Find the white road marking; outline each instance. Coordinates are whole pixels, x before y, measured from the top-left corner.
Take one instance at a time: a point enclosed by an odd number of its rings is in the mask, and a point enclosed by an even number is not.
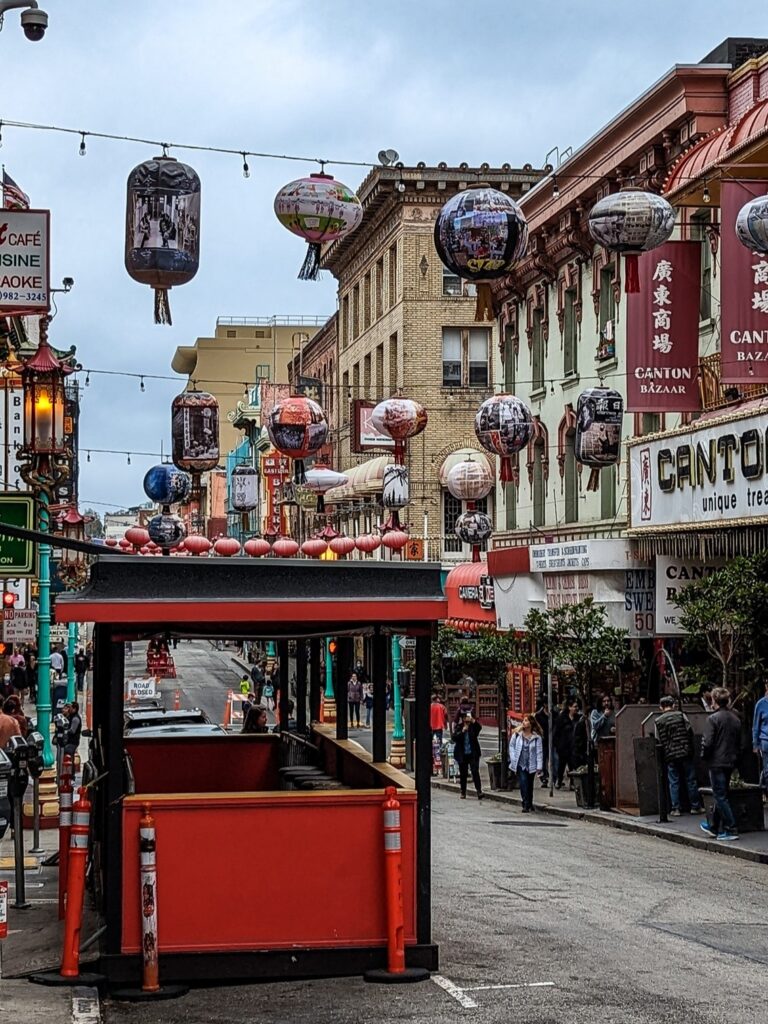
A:
[[[491,990],[510,989],[545,987],[554,987],[555,983],[550,981],[545,982],[521,983],[486,985],[467,987],[461,991],[468,992]]]
[[[89,987],[75,987],[72,992],[72,1024],[101,1024],[101,1017],[98,993],[97,989]]]
[[[430,979],[445,991],[463,1007],[469,1009],[477,1008],[478,1004],[470,997],[465,994],[464,990],[445,977],[437,974],[433,974]]]

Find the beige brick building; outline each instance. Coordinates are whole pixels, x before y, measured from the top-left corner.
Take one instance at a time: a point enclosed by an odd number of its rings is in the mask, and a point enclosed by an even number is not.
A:
[[[378,401],[397,394],[412,398],[426,407],[430,419],[425,431],[409,443],[408,456],[411,502],[401,515],[414,537],[423,538],[426,522],[429,557],[446,561],[460,560],[468,555],[452,531],[460,507],[440,484],[441,467],[445,473],[447,457],[460,450],[477,448],[473,425],[476,409],[502,379],[496,323],[475,321],[474,289],[444,269],[433,242],[435,218],[448,197],[482,180],[518,199],[542,176],[532,169],[444,168],[375,168],[362,184],[359,193],[365,216],[357,230],[325,251],[322,265],[337,277],[339,301],[335,364],[330,377],[339,401],[325,402],[332,427],[335,469],[346,470],[386,454],[386,449],[353,451],[355,400]],[[342,522],[352,534],[363,532],[381,519],[375,473],[336,506]],[[311,343],[305,352],[304,366],[316,365]]]

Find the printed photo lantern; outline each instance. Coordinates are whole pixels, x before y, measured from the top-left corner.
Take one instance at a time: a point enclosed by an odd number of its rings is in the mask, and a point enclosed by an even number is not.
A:
[[[600,469],[619,463],[624,409],[623,398],[619,392],[610,388],[596,387],[587,389],[580,394],[577,405],[577,418],[574,448],[576,460],[580,463],[592,467],[587,490],[598,490]]]
[[[670,238],[675,224],[675,210],[662,196],[637,189],[627,188],[607,196],[597,202],[590,212],[588,220],[589,231],[595,241],[611,251],[625,256],[625,291],[630,294],[639,292],[638,258],[640,254],[657,248]]]
[[[326,417],[320,405],[313,400],[304,396],[291,396],[275,405],[267,419],[267,430],[274,448],[295,461],[295,482],[305,484],[304,459],[312,456],[324,445],[327,439],[328,427]]]
[[[274,200],[275,214],[282,225],[293,233],[305,239],[308,244],[307,254],[298,276],[304,280],[316,280],[319,274],[322,245],[340,239],[355,229],[363,218],[362,207],[355,193],[344,184],[323,173],[317,173],[293,181],[281,188]]]
[[[395,464],[384,467],[383,477],[382,502],[384,509],[401,509],[409,504],[409,481],[407,468],[402,465]]]
[[[149,469],[145,475],[143,482],[144,491],[149,499],[163,506],[182,503],[189,498],[191,491],[191,479],[189,475],[172,465],[160,464]]]
[[[435,247],[442,262],[451,272],[477,285],[476,320],[493,319],[490,282],[508,274],[515,264],[525,254],[528,240],[528,227],[524,214],[516,202],[503,192],[485,186],[465,190],[450,198],[442,207],[437,218],[434,231]]]
[[[305,472],[305,486],[311,491],[317,495],[317,503],[316,510],[320,513],[324,512],[325,508],[324,494],[334,488],[343,486],[349,481],[346,475],[329,468],[315,466]]]
[[[493,476],[485,459],[474,459],[470,457],[452,467],[447,476],[446,483],[447,488],[451,495],[460,500],[472,503],[487,496],[493,488]]]
[[[395,443],[395,463],[402,465],[404,460],[405,446],[406,441],[422,432],[427,425],[428,419],[426,409],[414,400],[406,398],[389,398],[377,404],[371,412],[370,421],[378,431],[392,438]]]
[[[182,285],[193,279],[199,266],[200,206],[200,178],[190,166],[164,155],[143,162],[133,169],[128,177],[127,194],[125,251],[125,268],[133,279],[155,289],[155,324],[172,324],[168,293],[171,287]]]
[[[754,199],[745,204],[738,213],[735,228],[736,234],[742,245],[754,252],[763,255],[768,254],[768,196],[762,196]]]
[[[185,539],[186,529],[182,520],[179,516],[164,512],[151,518],[148,523],[147,528],[151,542],[161,548],[175,548]]]
[[[462,513],[456,520],[455,530],[456,534],[462,541],[475,547],[480,545],[492,535],[492,523],[490,517],[484,513],[475,510]]]
[[[220,456],[219,441],[219,405],[215,397],[207,392],[189,391],[179,395],[173,400],[171,414],[172,462],[180,469],[197,474],[209,471],[218,466]]]
[[[518,397],[507,394],[493,396],[483,402],[475,417],[475,431],[478,441],[484,449],[501,457],[500,482],[507,483],[513,480],[511,457],[525,448],[533,437],[534,429],[531,411]]]

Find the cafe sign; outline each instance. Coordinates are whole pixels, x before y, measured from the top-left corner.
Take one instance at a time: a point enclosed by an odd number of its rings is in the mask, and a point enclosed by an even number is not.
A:
[[[647,531],[757,524],[768,522],[768,416],[760,412],[744,413],[669,432],[652,440],[640,439],[629,443],[630,486],[630,533],[637,535]]]

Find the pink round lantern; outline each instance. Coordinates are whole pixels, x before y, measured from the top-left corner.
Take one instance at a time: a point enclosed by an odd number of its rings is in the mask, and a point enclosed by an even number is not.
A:
[[[262,538],[254,538],[247,541],[244,546],[245,553],[252,557],[261,557],[271,552],[272,546],[269,542]]]
[[[213,544],[213,549],[217,555],[224,557],[231,557],[240,553],[241,547],[240,543],[234,538],[226,537],[221,537]]]
[[[421,433],[426,427],[428,420],[426,409],[414,400],[405,398],[390,398],[379,403],[371,412],[371,422],[377,430],[395,440],[395,462],[402,464],[403,460],[406,440]]]
[[[157,550],[158,546],[154,541],[150,539],[146,546],[149,550],[151,552],[155,552],[153,551]]]
[[[399,551],[405,546],[410,538],[408,533],[398,529],[394,529],[389,531],[383,536],[382,541],[383,545],[393,551]]]
[[[447,475],[446,482],[447,489],[454,498],[471,502],[484,498],[489,494],[493,486],[493,476],[485,458],[481,456],[479,459],[468,458],[452,467]]]
[[[324,494],[332,488],[341,487],[349,481],[347,476],[330,468],[315,466],[305,472],[305,487],[318,494],[317,507],[317,512],[325,512]]]
[[[120,539],[118,543],[120,548],[124,551],[132,550],[133,546],[129,540],[124,538]]]
[[[326,552],[328,546],[325,541],[318,537],[307,539],[301,546],[301,552],[306,555],[313,558],[318,558]]]
[[[150,539],[148,531],[141,527],[136,526],[128,528],[125,532],[125,540],[129,542],[134,548],[138,549],[148,544]]]
[[[336,537],[330,541],[329,548],[337,555],[344,557],[356,549],[356,545],[355,540],[347,536],[342,536]]]
[[[276,404],[267,417],[267,430],[272,444],[280,453],[289,457],[296,462],[295,477],[297,483],[305,483],[303,460],[311,456],[323,446],[327,440],[328,426],[324,411],[318,403],[301,395],[294,395]]]
[[[294,540],[287,537],[280,537],[272,544],[272,553],[278,557],[293,557],[299,550],[299,544]]]
[[[194,556],[198,556],[206,554],[212,547],[211,541],[206,537],[199,535],[190,535],[185,539],[184,544],[185,550],[189,552]]]
[[[357,549],[365,553],[371,553],[376,550],[381,546],[381,538],[372,534],[365,534],[355,539],[355,545]]]
[[[274,200],[275,214],[282,225],[293,233],[305,239],[308,244],[307,255],[298,276],[305,280],[315,280],[319,274],[322,245],[339,239],[355,229],[363,218],[363,212],[359,199],[349,187],[325,173],[314,173],[307,177],[294,180],[281,188]]]
[[[116,538],[106,538],[104,542],[106,546],[113,548],[117,546],[118,542]]]
[[[149,548],[145,545],[139,549],[139,554],[143,556],[146,556],[150,554],[150,552]]]

